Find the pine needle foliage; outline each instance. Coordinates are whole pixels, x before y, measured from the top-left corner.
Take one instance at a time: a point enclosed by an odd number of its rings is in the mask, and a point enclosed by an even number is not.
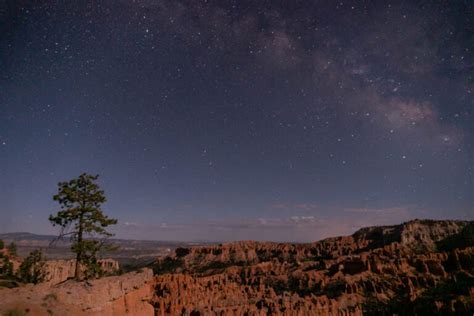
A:
[[[107,201],[104,192],[96,182],[99,176],[83,173],[78,178],[58,183],[58,193],[52,198],[60,204],[61,210],[57,214],[49,216],[49,221],[55,226],[61,227],[58,239],[68,237],[72,242],[71,250],[76,254],[76,258],[75,279],[80,280],[100,276],[101,273],[97,258],[98,253],[105,245],[106,239],[114,235],[105,229],[110,225],[117,224],[117,220],[110,218],[102,211],[101,206]]]

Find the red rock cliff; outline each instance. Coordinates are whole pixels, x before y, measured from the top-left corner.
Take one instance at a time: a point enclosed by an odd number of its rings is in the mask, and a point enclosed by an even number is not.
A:
[[[154,302],[158,315],[349,315],[374,314],[423,314],[448,313],[465,314],[474,309],[474,244],[472,240],[473,222],[451,221],[424,221],[416,220],[401,225],[365,228],[348,237],[331,238],[318,242],[306,244],[239,242],[215,246],[178,250],[176,256],[161,259],[156,266],[156,286]]]
[[[22,312],[28,312],[28,315],[95,315],[99,316],[126,315],[149,316],[154,315],[154,308],[149,302],[153,295],[153,272],[148,268],[141,272],[134,272],[118,276],[106,277],[88,282],[67,281],[61,284],[52,286],[45,283],[10,289],[0,289],[0,314],[15,310]]]

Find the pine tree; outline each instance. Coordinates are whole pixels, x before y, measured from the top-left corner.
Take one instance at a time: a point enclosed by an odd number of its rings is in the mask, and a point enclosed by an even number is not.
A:
[[[117,223],[116,219],[109,218],[101,209],[101,205],[106,202],[106,197],[96,182],[98,175],[90,175],[83,172],[78,178],[63,182],[58,183],[58,193],[52,198],[60,204],[61,210],[55,215],[49,217],[50,222],[55,226],[60,226],[61,228],[58,239],[68,236],[72,242],[71,249],[76,255],[75,279],[80,280],[84,277],[89,278],[97,275],[100,268],[97,261],[97,254],[104,245],[106,239],[114,235],[104,229],[109,226]],[[81,269],[86,268],[85,274]]]

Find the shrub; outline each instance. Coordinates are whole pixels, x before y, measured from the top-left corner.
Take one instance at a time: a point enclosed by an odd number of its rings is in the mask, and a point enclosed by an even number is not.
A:
[[[11,242],[7,247],[7,249],[10,255],[13,256],[17,256],[17,247],[15,243],[13,242]]]
[[[213,249],[212,252],[212,254],[217,256],[218,255],[222,254],[222,249],[218,248],[217,249]]]
[[[20,309],[16,308],[13,308],[8,310],[2,315],[7,316],[26,316],[27,314],[26,312]]]
[[[190,249],[181,247],[177,247],[179,248],[176,248],[175,252],[177,257],[183,257],[189,254],[190,253]]]
[[[18,282],[14,280],[10,279],[0,279],[0,288],[14,288],[19,286]]]
[[[158,263],[154,266],[153,267],[154,274],[162,274],[175,272],[177,269],[182,267],[183,263],[182,259],[178,258],[176,259],[169,257],[167,257]]]
[[[45,268],[45,261],[42,254],[41,250],[34,250],[27,256],[20,266],[17,274],[18,278],[21,282],[28,283],[32,283],[36,284],[43,281],[46,275]]]
[[[43,299],[45,301],[57,301],[57,299],[58,299],[56,294],[54,293],[50,293],[46,295],[45,296]]]
[[[13,277],[13,265],[9,259],[9,258],[1,254],[0,255],[0,279],[8,279]]]

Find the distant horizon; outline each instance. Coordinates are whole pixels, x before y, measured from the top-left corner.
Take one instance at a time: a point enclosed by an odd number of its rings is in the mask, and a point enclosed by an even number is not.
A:
[[[417,220],[422,221],[460,221],[465,222],[474,221],[474,219],[444,218],[435,219],[431,218],[413,218],[401,222],[388,224],[374,225],[362,226],[349,233],[345,234],[331,235],[313,240],[308,240],[304,241],[293,240],[249,239],[235,239],[221,240],[199,239],[191,240],[177,239],[173,240],[169,239],[140,239],[121,237],[119,234],[110,238],[112,240],[143,241],[170,243],[206,243],[213,244],[226,243],[250,241],[262,242],[285,243],[308,243],[317,242],[328,238],[349,236],[361,229],[371,227],[394,226]],[[25,234],[42,237],[48,237],[53,238],[58,236],[53,233],[39,233],[28,231],[12,231],[6,232],[0,231],[0,236],[11,234]]]

